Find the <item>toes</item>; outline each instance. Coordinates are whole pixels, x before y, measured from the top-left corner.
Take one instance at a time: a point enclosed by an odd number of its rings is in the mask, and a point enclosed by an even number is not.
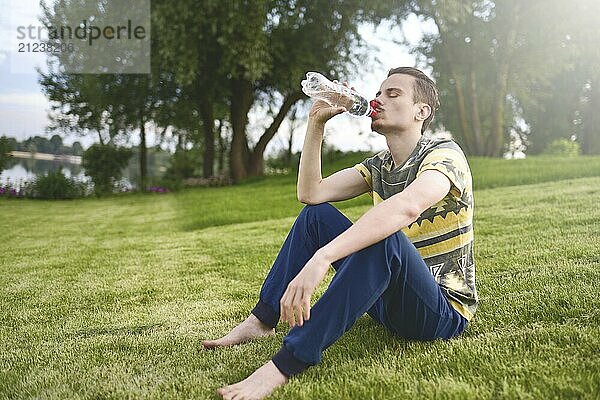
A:
[[[231,400],[234,394],[229,386],[228,387],[224,387],[217,390],[218,395],[222,397],[225,400]]]
[[[203,347],[207,349],[212,349],[220,346],[221,344],[222,343],[218,340],[206,340],[202,342]]]
[[[221,395],[225,394],[231,391],[231,386],[224,386],[226,387],[222,387],[218,389],[217,388],[217,393]]]
[[[239,394],[239,393],[236,389],[232,389],[223,395],[223,399],[226,400],[240,399]]]
[[[235,391],[237,392],[233,392],[233,394],[231,398],[231,400],[244,400],[248,398],[244,395],[244,393],[240,391]]]

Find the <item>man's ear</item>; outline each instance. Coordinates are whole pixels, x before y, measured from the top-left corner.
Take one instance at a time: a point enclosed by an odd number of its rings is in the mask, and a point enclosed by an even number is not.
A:
[[[415,117],[416,120],[420,121],[424,121],[430,116],[432,111],[430,106],[429,105],[424,103],[420,103],[418,112]]]

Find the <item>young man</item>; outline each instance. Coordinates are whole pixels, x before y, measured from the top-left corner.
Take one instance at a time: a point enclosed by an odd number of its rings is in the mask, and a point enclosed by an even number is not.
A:
[[[321,145],[326,121],[345,110],[316,100],[310,111],[308,127],[300,162],[297,190],[298,199],[307,205],[298,217],[262,287],[258,303],[248,318],[223,338],[202,342],[206,348],[232,345],[259,337],[273,335],[278,320],[287,321],[292,328],[284,339],[282,348],[271,360],[241,382],[217,390],[224,399],[262,399],[292,376],[319,362],[324,350],[342,336],[365,312],[396,335],[413,340],[449,339],[460,334],[474,314],[478,300],[475,285],[472,220],[473,212],[472,181],[466,158],[458,145],[451,140],[427,139],[422,134],[430,123],[438,106],[438,94],[434,83],[422,72],[413,68],[402,67],[391,70],[376,96],[377,114],[372,117],[371,129],[386,137],[388,149],[351,168],[344,169],[324,179],[321,175]],[[354,224],[327,202],[352,198],[367,192],[373,197],[374,206]],[[310,304],[313,294],[331,264],[337,271],[328,289],[311,309]]]

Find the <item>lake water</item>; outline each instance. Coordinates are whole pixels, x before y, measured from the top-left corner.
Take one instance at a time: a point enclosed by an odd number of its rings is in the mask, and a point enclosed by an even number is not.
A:
[[[89,182],[90,178],[84,174],[84,169],[79,165],[50,161],[26,159],[13,159],[7,169],[0,174],[0,184],[5,186],[8,182],[14,187],[18,188],[28,181],[32,181],[37,175],[42,175],[52,171],[61,170],[64,175],[68,177],[72,177],[78,181]],[[133,186],[127,176],[122,181],[123,186],[132,188]]]

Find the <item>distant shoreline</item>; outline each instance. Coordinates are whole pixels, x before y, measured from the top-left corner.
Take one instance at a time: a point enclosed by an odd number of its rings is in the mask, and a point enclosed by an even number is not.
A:
[[[19,151],[13,151],[8,154],[16,158],[25,159],[30,159],[52,161],[56,161],[68,163],[76,165],[81,165],[82,157],[78,156],[70,155],[58,155],[54,154],[42,153],[35,152],[35,153]]]

